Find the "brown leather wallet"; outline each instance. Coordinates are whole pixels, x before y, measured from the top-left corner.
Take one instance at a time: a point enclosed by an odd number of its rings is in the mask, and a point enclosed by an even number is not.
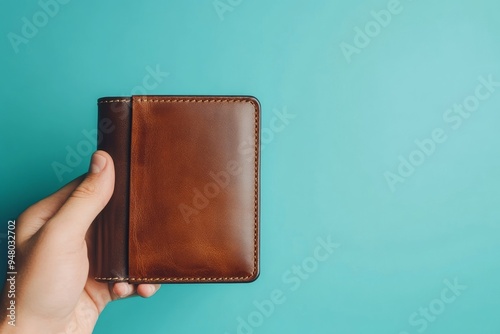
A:
[[[116,177],[114,192],[110,201],[94,222],[96,252],[92,271],[97,281],[127,281],[132,283],[207,282],[251,282],[259,276],[259,263],[260,105],[257,98],[246,96],[133,96],[129,98],[111,97],[98,99],[98,149],[106,151],[113,157]]]

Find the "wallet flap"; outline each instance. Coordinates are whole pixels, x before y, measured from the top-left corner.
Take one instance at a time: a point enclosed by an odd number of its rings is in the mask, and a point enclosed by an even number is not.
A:
[[[144,282],[251,281],[258,277],[259,227],[259,145],[260,109],[258,101],[251,97],[198,97],[132,96],[129,209],[128,280]]]

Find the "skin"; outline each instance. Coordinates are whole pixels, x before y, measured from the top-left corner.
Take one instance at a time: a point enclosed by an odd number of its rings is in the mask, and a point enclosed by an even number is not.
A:
[[[95,281],[89,270],[92,266],[92,222],[110,199],[114,186],[114,166],[111,157],[105,151],[98,151],[93,155],[89,173],[71,182],[55,193],[28,208],[16,222],[16,327],[9,325],[6,310],[10,301],[7,297],[7,289],[3,291],[0,301],[1,313],[0,333],[92,333],[99,316],[107,304],[111,301],[136,295],[143,297],[150,297],[159,289],[161,285],[145,284],[134,285],[123,282],[117,283],[104,283]]]

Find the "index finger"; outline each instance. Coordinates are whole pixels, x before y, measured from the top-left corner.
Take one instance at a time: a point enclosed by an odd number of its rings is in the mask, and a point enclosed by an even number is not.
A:
[[[17,221],[18,225],[17,234],[18,243],[20,245],[29,239],[57,212],[66,201],[75,188],[81,183],[85,175],[82,175],[73,180],[52,194],[30,206],[18,217]]]

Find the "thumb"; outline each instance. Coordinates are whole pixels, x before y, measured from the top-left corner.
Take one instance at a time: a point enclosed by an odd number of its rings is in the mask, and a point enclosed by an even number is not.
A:
[[[74,240],[85,240],[85,235],[89,227],[96,217],[108,202],[113,192],[114,186],[114,167],[112,159],[110,155],[103,151],[98,151],[93,154],[88,172],[84,180],[78,185],[58,211],[46,224],[47,229],[54,229],[56,234],[63,235],[65,239]]]

